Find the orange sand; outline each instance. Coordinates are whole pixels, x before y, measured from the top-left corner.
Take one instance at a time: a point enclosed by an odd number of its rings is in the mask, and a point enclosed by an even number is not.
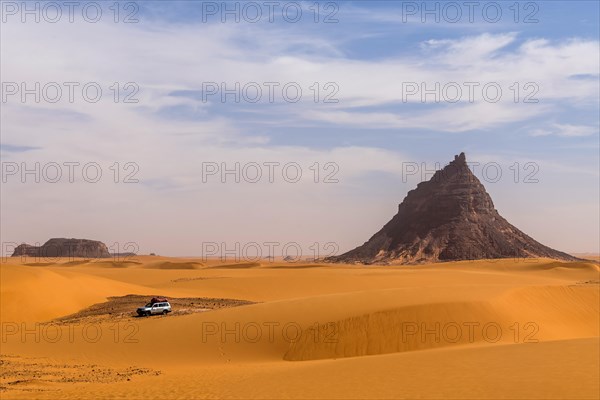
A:
[[[276,262],[234,264],[190,259],[139,256],[127,262],[66,260],[50,263],[18,258],[5,260],[0,267],[1,352],[3,359],[21,362],[22,372],[2,370],[2,398],[386,398],[599,398],[600,364],[599,347],[600,269],[594,261],[565,263],[548,260],[495,260],[395,267],[303,264]],[[113,297],[129,294],[158,294],[174,297],[206,297],[251,300],[258,304],[178,316],[162,316],[59,326],[48,322]],[[130,373],[128,368],[139,368],[142,373]],[[56,370],[70,370],[69,375],[59,374]]]

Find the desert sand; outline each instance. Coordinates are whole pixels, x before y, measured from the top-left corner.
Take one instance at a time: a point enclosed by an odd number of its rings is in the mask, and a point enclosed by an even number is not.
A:
[[[123,261],[109,260],[6,258],[0,266],[0,302],[2,327],[0,393],[2,399],[141,398],[477,398],[599,399],[600,357],[599,339],[600,269],[596,261],[560,262],[548,259],[484,260],[409,266],[374,266],[275,262],[239,263],[197,259],[136,256]],[[174,300],[172,315],[135,318],[135,301],[160,294]]]

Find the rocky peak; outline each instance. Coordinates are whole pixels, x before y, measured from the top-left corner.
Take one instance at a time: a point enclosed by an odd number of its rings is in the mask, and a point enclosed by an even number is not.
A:
[[[445,168],[436,172],[429,181],[419,183],[416,189],[410,191],[399,206],[397,214],[378,232],[364,244],[340,256],[332,257],[327,260],[337,262],[361,262],[365,263],[390,262],[411,263],[471,259],[525,257],[547,257],[572,261],[574,257],[547,247],[534,240],[510,224],[500,216],[485,188],[468,167],[465,154],[460,152]]]

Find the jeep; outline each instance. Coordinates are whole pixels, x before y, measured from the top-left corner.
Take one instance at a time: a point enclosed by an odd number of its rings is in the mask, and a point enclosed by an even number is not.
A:
[[[139,307],[137,310],[137,314],[140,316],[149,316],[154,315],[161,314],[165,315],[172,311],[171,306],[169,302],[162,302],[152,303],[152,302],[147,304],[143,307]]]

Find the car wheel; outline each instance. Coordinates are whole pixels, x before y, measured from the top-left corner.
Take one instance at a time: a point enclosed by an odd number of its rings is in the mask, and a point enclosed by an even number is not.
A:
[[[147,313],[146,311],[146,316],[149,316],[147,317],[151,316],[151,312],[149,310]]]
[[[165,315],[167,315],[168,311],[167,310],[163,310],[162,314]]]

